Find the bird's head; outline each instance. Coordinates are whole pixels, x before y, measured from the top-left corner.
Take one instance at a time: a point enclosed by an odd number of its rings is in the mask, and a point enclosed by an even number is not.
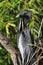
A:
[[[22,10],[19,15],[19,18],[21,22],[23,20],[25,24],[31,21],[32,17],[31,13],[27,10]]]
[[[27,23],[31,21],[32,17],[29,11],[27,10],[22,10],[19,15],[19,22],[20,20],[19,25],[19,31],[22,31],[25,27]]]

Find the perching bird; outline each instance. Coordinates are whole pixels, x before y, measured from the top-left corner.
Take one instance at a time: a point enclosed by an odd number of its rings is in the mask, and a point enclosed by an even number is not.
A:
[[[32,47],[28,46],[28,44],[32,44],[33,43],[32,40],[32,36],[30,30],[26,25],[27,23],[31,21],[32,17],[30,13],[28,12],[30,11],[25,10],[21,11],[21,12],[19,16],[19,25],[18,30],[17,43],[19,49],[22,59],[22,65],[25,65],[27,61],[27,58],[29,61],[30,54],[32,50]]]

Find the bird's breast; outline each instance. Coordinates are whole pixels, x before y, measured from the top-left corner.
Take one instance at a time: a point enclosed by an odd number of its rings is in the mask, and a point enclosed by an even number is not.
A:
[[[18,47],[22,57],[23,59],[25,48],[24,44],[23,46],[24,43],[22,35],[22,33],[19,37],[18,43]]]
[[[31,52],[30,51],[29,46],[26,45],[27,41],[26,42],[22,34],[20,34],[18,42],[18,47],[22,56],[22,58],[25,53],[27,54]]]
[[[19,50],[23,53],[23,45],[24,41],[22,35],[23,34],[21,34],[18,41],[18,46]]]

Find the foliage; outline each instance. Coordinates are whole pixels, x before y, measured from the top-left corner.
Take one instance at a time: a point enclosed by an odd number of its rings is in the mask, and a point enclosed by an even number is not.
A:
[[[19,21],[18,19],[19,15],[19,13],[20,13],[22,9],[26,9],[30,11],[32,15],[32,19],[30,25],[29,26],[34,37],[34,39],[36,39],[38,35],[40,26],[41,20],[43,16],[43,0],[0,0],[0,31],[3,31],[1,32],[11,40],[11,44],[15,47],[16,47],[16,43],[17,29]],[[0,44],[0,65],[11,65],[12,63],[12,62],[8,53]],[[39,36],[42,36],[42,34],[40,31],[41,35]]]

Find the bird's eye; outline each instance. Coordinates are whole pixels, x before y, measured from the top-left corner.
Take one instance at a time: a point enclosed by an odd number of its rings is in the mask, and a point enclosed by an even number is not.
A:
[[[29,16],[25,15],[24,14],[24,19],[29,19]]]
[[[26,24],[29,20],[30,19],[29,16],[25,15],[24,15],[23,19]]]
[[[23,18],[23,16],[21,15],[18,17]]]

